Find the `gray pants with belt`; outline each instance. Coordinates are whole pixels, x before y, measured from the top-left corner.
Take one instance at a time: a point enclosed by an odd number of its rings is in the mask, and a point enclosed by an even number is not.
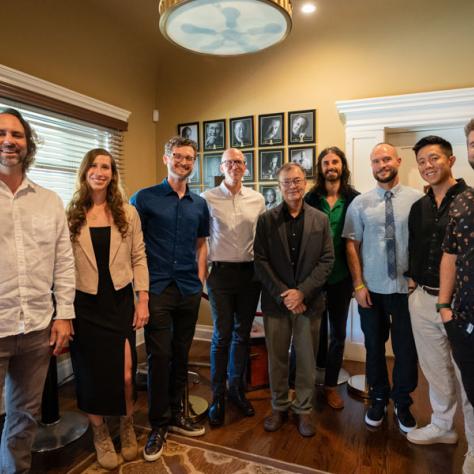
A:
[[[49,326],[47,329],[19,335],[0,338],[0,395],[5,385],[5,409],[6,415],[0,445],[0,474],[24,473],[29,472],[31,461],[31,450],[36,429],[36,418],[39,414],[43,389],[49,363],[50,355],[49,339],[50,331]]]

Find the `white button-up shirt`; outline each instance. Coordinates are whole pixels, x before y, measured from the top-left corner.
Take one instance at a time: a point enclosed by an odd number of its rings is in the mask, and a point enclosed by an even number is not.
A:
[[[208,204],[210,215],[209,260],[213,261],[234,262],[242,262],[253,261],[253,245],[258,217],[265,211],[265,204],[263,196],[259,193],[242,185],[241,190],[234,195],[230,192],[223,181],[220,185],[201,194]]]
[[[75,291],[74,261],[66,218],[62,202],[57,194],[40,186],[25,178],[14,195],[4,181],[0,182],[0,338],[44,329],[50,324],[53,313],[52,292],[56,301],[56,319],[74,319],[74,310],[73,306]]]

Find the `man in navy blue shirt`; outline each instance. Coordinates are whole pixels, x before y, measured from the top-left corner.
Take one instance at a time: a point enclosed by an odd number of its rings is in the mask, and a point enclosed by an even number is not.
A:
[[[137,209],[141,218],[150,275],[150,320],[145,329],[145,339],[148,358],[148,390],[149,420],[152,429],[144,449],[144,456],[147,461],[154,461],[160,457],[168,430],[187,436],[200,436],[205,432],[203,427],[193,424],[184,416],[182,403],[187,376],[188,356],[195,329],[203,285],[207,274],[207,253],[206,238],[209,234],[209,213],[205,200],[188,190],[187,179],[192,173],[196,158],[197,146],[193,140],[175,136],[166,143],[163,161],[168,170],[168,176],[159,184],[139,191],[131,198],[131,202]]]

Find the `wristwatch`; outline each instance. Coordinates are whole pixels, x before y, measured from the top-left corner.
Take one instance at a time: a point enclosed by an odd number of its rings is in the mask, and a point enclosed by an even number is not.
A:
[[[451,303],[436,303],[436,311],[439,312],[440,312],[441,309],[447,308],[451,308]]]

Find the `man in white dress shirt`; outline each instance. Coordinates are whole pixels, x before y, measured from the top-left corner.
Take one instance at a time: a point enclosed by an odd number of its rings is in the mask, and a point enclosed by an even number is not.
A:
[[[211,345],[211,384],[213,392],[213,401],[209,413],[210,425],[218,426],[223,424],[225,415],[226,378],[228,386],[228,399],[236,405],[245,416],[253,416],[255,412],[251,404],[245,397],[243,377],[247,363],[250,332],[261,289],[260,285],[254,277],[253,246],[257,219],[265,210],[264,197],[259,193],[242,185],[242,179],[246,168],[245,159],[241,151],[231,148],[222,153],[221,169],[225,177],[220,186],[207,191],[202,194],[208,205],[210,214],[209,258],[212,262],[212,269],[207,284],[211,305],[214,329]]]
[[[34,159],[36,148],[34,133],[18,111],[10,108],[0,111],[0,297],[0,395],[5,383],[5,406],[6,416],[0,445],[0,472],[4,474],[29,472],[31,461],[31,448],[34,438],[36,423],[35,418],[39,412],[43,388],[52,348],[54,354],[58,355],[71,336],[71,320],[74,316],[73,303],[75,292],[74,263],[67,224],[62,203],[58,195],[37,185],[27,178],[26,173]],[[55,299],[55,311],[53,305],[52,293]]]

